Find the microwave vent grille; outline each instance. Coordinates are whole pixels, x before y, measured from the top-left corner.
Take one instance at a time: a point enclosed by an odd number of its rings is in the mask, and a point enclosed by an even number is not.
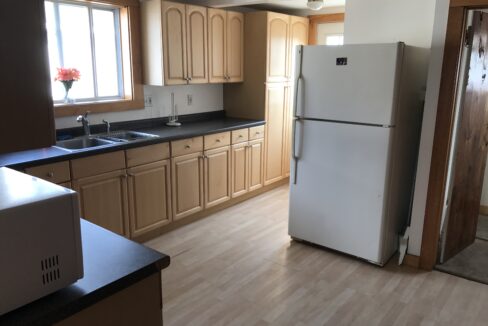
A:
[[[54,255],[41,260],[41,265],[42,283],[43,285],[47,285],[51,283],[60,279],[59,259],[59,255]]]

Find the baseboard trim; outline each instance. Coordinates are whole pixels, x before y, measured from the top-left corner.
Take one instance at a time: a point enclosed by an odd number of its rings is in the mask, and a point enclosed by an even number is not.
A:
[[[262,194],[276,188],[289,183],[289,178],[287,177],[274,183],[262,187],[251,192],[249,192],[240,196],[229,200],[216,206],[211,207],[204,210],[172,222],[159,228],[153,230],[146,233],[145,234],[131,239],[132,240],[140,243],[148,241],[161,235],[206,217],[217,212],[235,205]]]
[[[418,269],[420,265],[420,257],[418,256],[413,255],[409,254],[406,254],[404,258],[403,263],[404,265]]]
[[[480,205],[480,209],[479,213],[482,215],[488,215],[488,206]]]

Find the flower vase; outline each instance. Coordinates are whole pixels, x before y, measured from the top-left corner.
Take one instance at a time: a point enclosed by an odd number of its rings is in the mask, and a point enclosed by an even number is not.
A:
[[[69,91],[71,88],[73,84],[74,80],[69,80],[67,81],[62,81],[63,85],[64,85],[65,91],[64,103],[67,104],[71,104],[75,103],[75,100],[69,97]]]

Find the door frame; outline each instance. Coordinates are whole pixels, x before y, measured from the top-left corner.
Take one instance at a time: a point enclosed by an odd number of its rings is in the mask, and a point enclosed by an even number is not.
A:
[[[446,190],[450,151],[454,126],[456,96],[465,31],[465,23],[468,11],[474,9],[488,8],[488,0],[451,0],[449,10],[441,77],[441,81],[437,108],[435,129],[427,196],[419,267],[428,270],[432,270],[436,263],[439,246],[440,230],[445,190]]]

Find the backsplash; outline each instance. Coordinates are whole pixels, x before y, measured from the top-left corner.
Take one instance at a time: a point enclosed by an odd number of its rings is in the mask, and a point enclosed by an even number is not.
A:
[[[110,122],[115,122],[163,117],[169,116],[171,111],[171,93],[175,93],[175,101],[179,115],[193,114],[223,110],[223,89],[222,84],[205,84],[201,85],[175,86],[144,86],[145,99],[148,96],[152,97],[152,106],[147,106],[142,110],[137,110],[92,114],[89,117],[91,124],[101,124],[103,119],[107,120]],[[75,127],[80,126],[76,121],[76,117],[73,116],[69,117],[55,118],[56,129]],[[188,95],[192,96],[192,103],[188,106]]]

